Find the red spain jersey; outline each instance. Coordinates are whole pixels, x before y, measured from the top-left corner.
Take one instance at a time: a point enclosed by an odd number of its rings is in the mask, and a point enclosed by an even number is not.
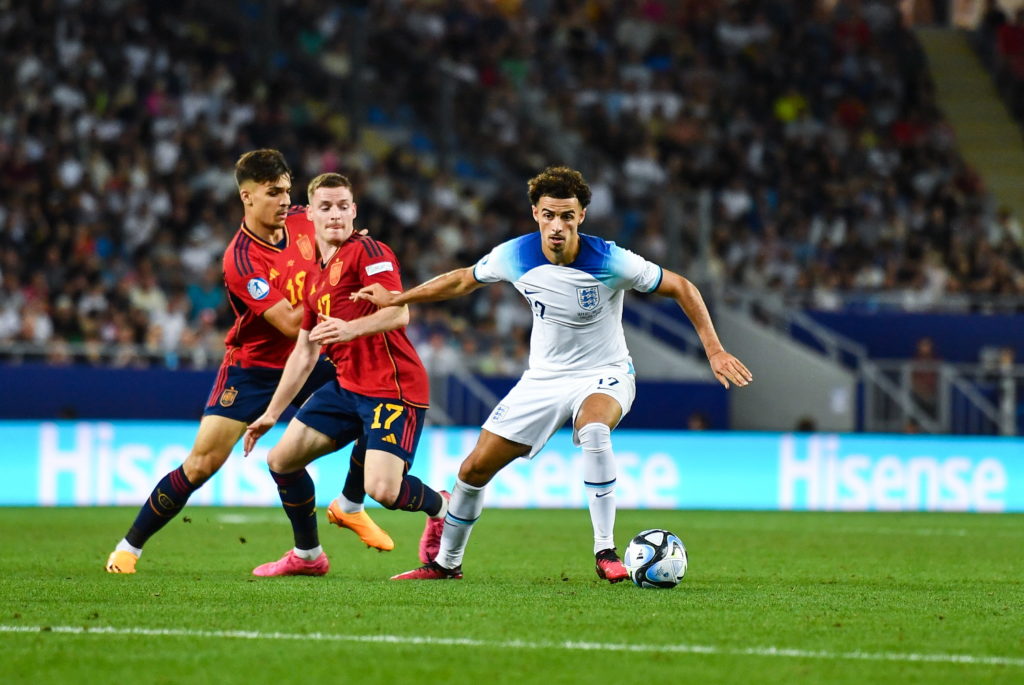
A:
[[[277,246],[264,241],[247,228],[244,222],[226,249],[223,260],[223,271],[230,302],[237,319],[225,339],[226,351],[225,364],[247,367],[283,368],[295,343],[262,317],[265,312],[283,299],[295,306],[302,306],[308,286],[312,284],[318,269],[314,226],[306,217],[304,207],[296,206],[289,211],[282,240]]]
[[[325,346],[326,352],[337,368],[338,383],[346,390],[372,397],[395,397],[413,406],[427,407],[429,402],[429,387],[426,371],[403,327],[392,331],[358,338],[349,342]],[[378,282],[390,291],[402,291],[399,266],[394,254],[388,246],[369,237],[354,233],[323,266],[307,296],[302,327],[309,332],[316,324],[318,314],[349,320],[375,313],[378,307],[367,301],[351,301],[348,296],[365,286]]]

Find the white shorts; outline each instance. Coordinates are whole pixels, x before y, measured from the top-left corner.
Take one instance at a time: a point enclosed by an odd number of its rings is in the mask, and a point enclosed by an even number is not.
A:
[[[498,404],[483,425],[484,429],[508,440],[530,446],[530,451],[526,458],[531,458],[539,452],[554,433],[570,419],[574,420],[581,406],[588,396],[600,393],[613,397],[622,408],[622,418],[629,412],[636,395],[635,377],[625,366],[614,366],[584,372],[562,373],[528,370],[521,379]],[[574,427],[573,442],[579,444]]]

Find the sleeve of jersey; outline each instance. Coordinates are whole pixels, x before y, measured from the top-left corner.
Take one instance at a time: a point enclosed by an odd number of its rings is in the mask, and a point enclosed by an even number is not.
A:
[[[480,259],[473,268],[473,276],[479,283],[492,283],[500,281],[514,282],[520,274],[516,273],[512,242],[505,242],[493,248],[491,252]]]
[[[227,255],[224,261],[225,271],[225,282],[230,293],[239,299],[256,315],[260,316],[285,297],[282,291],[274,283],[270,273],[271,267],[266,261],[244,250],[236,250],[234,255]]]
[[[301,329],[307,331],[311,331],[317,323],[317,312],[312,309],[308,301],[303,304],[303,315]]]
[[[610,244],[610,268],[617,278],[623,289],[629,288],[646,293],[654,292],[660,286],[663,276],[663,271],[661,267],[626,249]]]
[[[403,291],[399,266],[396,258],[390,247],[377,241],[373,255],[367,252],[361,252],[359,267],[360,280],[364,286],[379,283],[389,291],[398,292]]]

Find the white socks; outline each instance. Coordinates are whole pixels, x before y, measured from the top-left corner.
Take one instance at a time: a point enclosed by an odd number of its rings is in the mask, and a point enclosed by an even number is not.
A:
[[[484,487],[474,487],[457,478],[450,502],[447,503],[447,510],[441,542],[436,561],[442,567],[452,569],[461,565],[465,550],[473,525],[481,514],[484,504],[483,499]]]
[[[444,518],[447,514],[449,510],[449,500],[443,495],[440,496],[441,502],[441,507],[437,514],[433,516],[428,515],[429,518],[437,519]]]
[[[308,561],[312,561],[318,558],[323,552],[322,546],[318,545],[317,547],[307,550],[300,549],[296,547],[294,550],[295,555],[300,558]]]
[[[350,514],[354,514],[364,510],[364,505],[361,503],[355,503],[345,497],[344,494],[339,494],[335,501],[337,502],[343,513]]]
[[[576,432],[584,454],[583,467],[584,481],[588,494],[588,502],[594,533],[594,553],[614,547],[614,527],[616,508],[614,489],[616,481],[616,466],[610,436],[610,428],[602,423],[588,423]]]
[[[135,547],[128,543],[126,539],[122,539],[116,546],[115,549],[121,551],[127,551],[133,554],[137,557],[140,557],[143,551],[142,548]]]

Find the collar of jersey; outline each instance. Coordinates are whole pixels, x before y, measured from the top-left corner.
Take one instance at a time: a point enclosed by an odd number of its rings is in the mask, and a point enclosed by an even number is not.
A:
[[[324,261],[322,258],[322,254],[320,260],[321,270],[326,269],[340,254],[349,241],[347,239],[345,242],[338,246],[337,250],[331,256],[328,260]]]
[[[258,244],[271,250],[278,252],[283,251],[288,245],[290,241],[290,235],[286,224],[284,228],[284,235],[283,244],[276,245],[268,242],[257,235],[249,229],[243,219],[241,226],[241,231],[248,236]]]

